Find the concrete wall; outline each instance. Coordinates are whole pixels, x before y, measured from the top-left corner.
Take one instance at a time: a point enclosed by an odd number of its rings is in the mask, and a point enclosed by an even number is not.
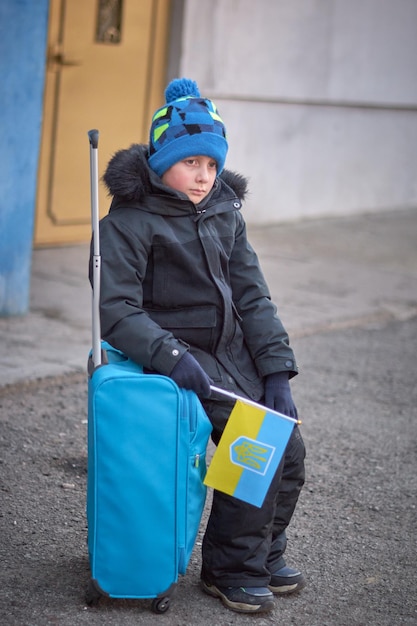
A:
[[[227,166],[248,175],[251,181],[251,196],[245,212],[247,221],[257,223],[286,220],[308,216],[332,215],[417,206],[417,0],[256,0],[210,0],[184,0],[180,46],[179,65],[169,71],[196,79],[202,93],[215,101],[227,126],[230,144]]]
[[[32,250],[32,239],[36,192],[36,183],[41,125],[48,7],[49,0],[1,0],[0,5],[0,177],[0,315],[12,315],[25,313],[28,309]]]

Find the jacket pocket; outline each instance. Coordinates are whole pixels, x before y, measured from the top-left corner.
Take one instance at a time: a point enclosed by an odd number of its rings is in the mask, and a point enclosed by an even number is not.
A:
[[[203,350],[211,351],[215,345],[216,333],[216,324],[217,320],[216,307],[212,305],[197,305],[199,306],[177,308],[173,309],[145,309],[150,318],[162,328],[171,332],[178,339],[180,339],[188,344],[199,348]]]

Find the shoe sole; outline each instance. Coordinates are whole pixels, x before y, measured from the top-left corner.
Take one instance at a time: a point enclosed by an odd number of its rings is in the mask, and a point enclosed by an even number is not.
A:
[[[292,584],[281,585],[277,586],[268,585],[269,590],[274,594],[279,595],[287,595],[295,593],[299,591],[305,587],[306,583],[305,578]]]
[[[234,602],[230,601],[217,587],[208,584],[201,580],[201,585],[204,592],[209,595],[220,599],[226,607],[236,612],[247,613],[258,613],[271,611],[274,608],[275,604],[273,600],[267,600],[263,603],[254,605],[250,604]]]

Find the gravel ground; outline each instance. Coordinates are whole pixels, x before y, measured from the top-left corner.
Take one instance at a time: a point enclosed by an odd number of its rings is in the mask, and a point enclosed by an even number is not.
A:
[[[227,611],[218,600],[204,595],[198,588],[201,533],[186,576],[180,579],[170,610],[162,615],[152,614],[149,601],[103,600],[96,608],[87,608],[83,597],[89,574],[86,545],[85,497],[86,477],[86,380],[79,373],[65,378],[51,378],[0,388],[0,534],[0,623],[9,626],[135,625],[140,624],[223,626],[238,624],[281,624],[303,626],[390,626],[417,624],[416,580],[417,408],[416,369],[417,318],[297,337],[293,342],[302,372],[292,386],[303,424],[302,428],[308,451],[307,466],[308,478],[289,532],[288,562],[303,568],[309,585],[297,596],[277,599],[275,610],[269,615],[249,616]]]

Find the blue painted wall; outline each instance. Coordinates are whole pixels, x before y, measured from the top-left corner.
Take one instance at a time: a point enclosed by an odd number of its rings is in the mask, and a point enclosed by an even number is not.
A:
[[[37,173],[41,130],[49,0],[0,0],[0,218],[0,316],[24,314],[28,311],[29,303],[33,230],[36,195]]]

